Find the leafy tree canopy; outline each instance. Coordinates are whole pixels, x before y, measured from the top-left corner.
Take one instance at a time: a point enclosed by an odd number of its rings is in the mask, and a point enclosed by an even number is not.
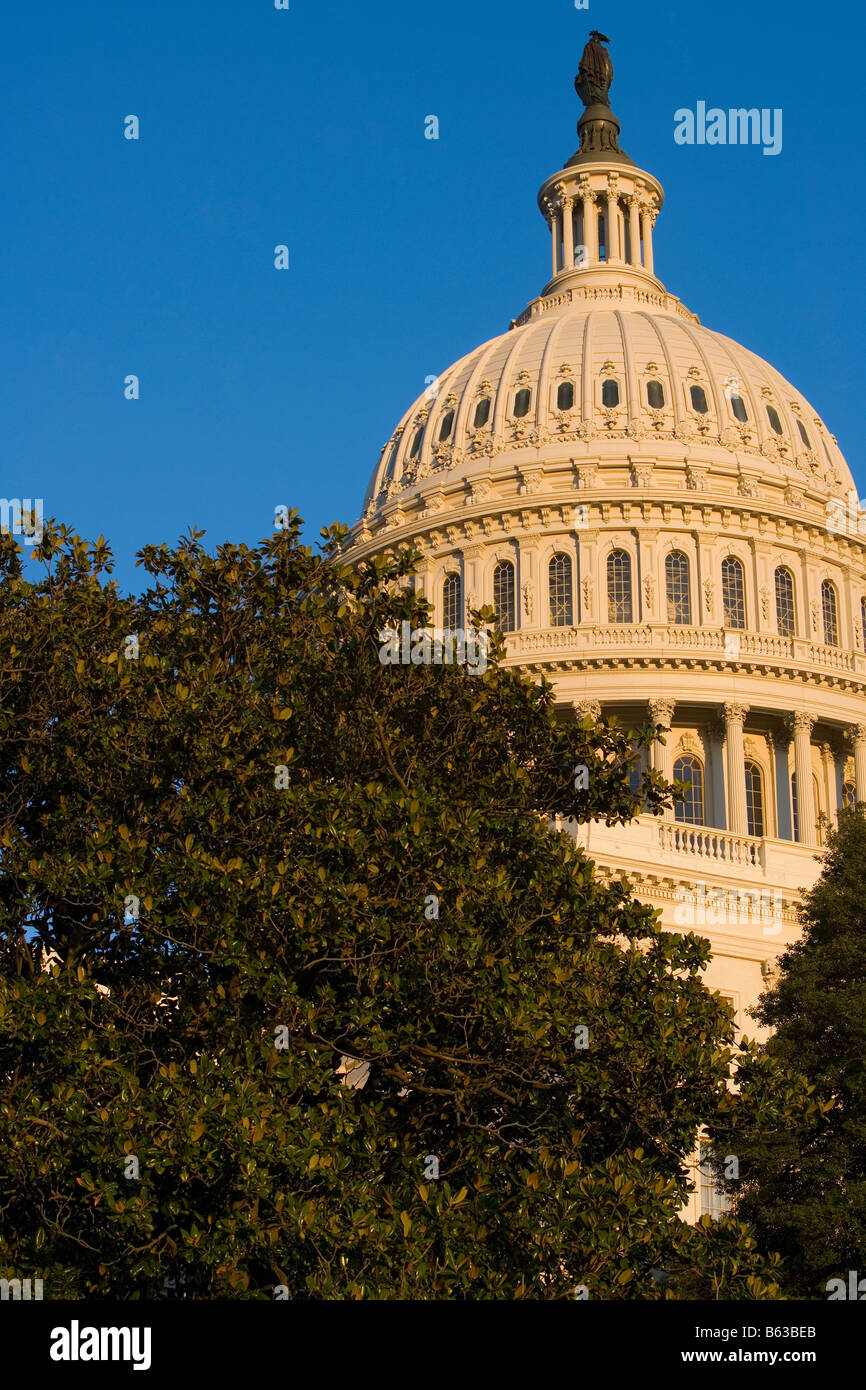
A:
[[[866,881],[866,807],[840,811],[837,829],[827,827],[827,844],[822,873],[801,906],[802,937],[780,958],[778,978],[762,996],[754,1016],[774,1032],[763,1047],[743,1062],[739,1094],[732,1097],[717,1121],[716,1144],[739,1156],[740,1181],[729,1185],[739,1215],[755,1224],[760,1239],[785,1256],[785,1288],[791,1297],[826,1299],[828,1279],[866,1276]],[[779,1091],[780,1068],[788,1079]]]
[[[209,1297],[365,1298],[600,1298],[774,1297],[777,1267],[738,1220],[687,1226],[679,1219],[696,1128],[724,1103],[733,1036],[729,1007],[701,983],[709,943],[665,930],[622,882],[602,883],[570,835],[551,831],[551,817],[627,821],[643,803],[664,805],[669,791],[649,773],[638,798],[628,785],[637,747],[622,728],[557,722],[551,689],[501,665],[501,637],[484,675],[453,665],[382,665],[381,629],[429,621],[425,602],[409,586],[412,555],[351,566],[341,552],[346,528],[325,531],[321,555],[302,545],[296,516],[256,549],[228,544],[209,555],[194,531],[175,548],[149,546],[139,556],[151,586],[138,598],[117,593],[108,549],[52,524],[33,556],[45,573],[33,581],[12,538],[0,537],[0,1259],[8,1276],[43,1275],[47,1296],[149,1298],[163,1289]]]

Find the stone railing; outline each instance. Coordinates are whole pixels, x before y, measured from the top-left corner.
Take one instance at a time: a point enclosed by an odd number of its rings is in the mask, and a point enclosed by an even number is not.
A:
[[[760,840],[738,836],[714,829],[667,822],[659,825],[659,844],[661,849],[713,862],[742,867],[762,867]]]
[[[692,626],[658,623],[588,624],[525,631],[519,630],[507,636],[508,655],[513,659],[546,653],[559,654],[569,650],[579,657],[615,651],[635,650],[663,657],[667,655],[680,657],[689,652],[720,660],[780,663],[793,667],[820,668],[866,675],[866,656],[853,651],[819,644],[800,638],[787,638],[772,633],[740,632],[713,626]]]

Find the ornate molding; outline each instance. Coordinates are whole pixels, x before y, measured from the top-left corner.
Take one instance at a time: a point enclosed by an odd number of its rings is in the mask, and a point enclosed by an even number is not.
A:
[[[722,708],[727,728],[735,724],[743,725],[750,711],[750,706],[748,705],[736,702],[725,702]]]
[[[652,722],[670,730],[676,706],[676,701],[665,698],[657,698],[649,701],[648,706]]]
[[[599,701],[589,698],[582,698],[572,701],[572,706],[578,723],[588,716],[596,722],[601,718],[602,710],[602,706]]]

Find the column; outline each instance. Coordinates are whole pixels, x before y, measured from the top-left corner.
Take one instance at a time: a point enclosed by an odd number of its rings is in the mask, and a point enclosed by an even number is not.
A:
[[[584,718],[589,717],[596,723],[601,719],[602,707],[599,701],[589,698],[579,698],[571,701],[576,722],[580,723]]]
[[[811,755],[811,734],[815,721],[815,717],[803,711],[797,711],[791,717],[791,725],[793,734],[798,816],[798,843],[814,847],[817,843]]]
[[[641,208],[641,224],[643,241],[644,261],[644,266],[650,274],[654,273],[654,267],[652,241],[652,211],[648,204],[643,204]]]
[[[726,703],[723,708],[725,721],[727,752],[728,812],[728,831],[734,835],[746,836],[748,832],[744,762],[744,741],[743,734],[744,722],[749,710],[748,706],[735,703]]]
[[[551,204],[549,210],[550,224],[552,236],[552,273],[555,277],[559,268],[559,216],[557,208]]]
[[[828,815],[833,821],[840,805],[836,784],[837,780],[835,762],[831,745],[825,741],[820,747],[824,785],[824,792]]]
[[[584,243],[587,249],[587,257],[590,265],[595,265],[598,261],[599,254],[597,217],[595,199],[594,194],[588,188],[581,191],[581,196],[583,211],[583,231]]]
[[[765,740],[768,751],[769,775],[766,793],[765,820],[765,835],[772,838],[781,838],[777,779],[776,770],[776,734],[772,731],[766,731]]]
[[[609,262],[620,260],[619,241],[618,210],[618,195],[615,189],[608,188],[605,194],[606,199],[607,241],[607,257]]]
[[[854,750],[855,776],[855,796],[858,803],[862,801],[866,802],[866,724],[857,724],[851,732]]]
[[[670,731],[675,708],[675,702],[667,699],[654,699],[649,702],[650,721],[654,724],[662,726],[662,734],[667,740],[663,746],[657,737],[651,745],[651,767],[661,773],[668,783],[673,782],[673,768],[672,745]],[[669,817],[673,815],[671,811],[666,813]]]
[[[563,257],[565,269],[572,269],[574,265],[573,211],[574,203],[572,198],[564,198],[561,203],[561,211],[563,231],[563,242],[564,246]]]
[[[705,781],[706,815],[708,824],[718,829],[727,829],[723,742],[726,728],[720,719],[711,719],[707,726],[707,761]]]
[[[637,266],[641,264],[640,229],[639,212],[639,201],[637,195],[631,193],[626,199],[629,210],[629,216],[631,264]]]
[[[784,727],[774,732],[773,737],[776,751],[774,773],[776,790],[777,838],[794,841],[789,764],[789,752],[790,736],[788,730]]]

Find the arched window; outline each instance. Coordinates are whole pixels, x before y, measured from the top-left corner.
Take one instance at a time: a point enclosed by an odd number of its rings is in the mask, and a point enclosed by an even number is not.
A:
[[[489,418],[491,401],[489,397],[483,397],[477,404],[474,417],[474,428],[480,428],[487,424]]]
[[[802,441],[806,449],[811,449],[811,443],[807,432],[801,420],[797,419],[798,430]]]
[[[730,397],[730,403],[733,415],[740,422],[747,422],[748,417],[744,401],[738,393],[732,393]]]
[[[602,404],[607,408],[614,408],[620,403],[619,386],[617,381],[613,379],[607,379],[603,382],[602,389]]]
[[[698,385],[693,384],[690,389],[692,408],[698,413],[705,414],[708,410],[708,405],[706,395],[703,387]]]
[[[647,383],[646,390],[648,405],[653,409],[660,409],[664,408],[665,401],[663,384],[656,380],[652,380]]]
[[[570,558],[564,554],[557,554],[552,557],[549,563],[549,596],[550,622],[552,626],[570,626],[573,621],[572,566]]]
[[[443,442],[450,437],[453,427],[455,415],[455,411],[451,408],[443,417],[440,428],[438,437],[440,442]]]
[[[443,629],[454,631],[462,627],[462,584],[460,575],[456,573],[450,573],[444,577],[442,595],[443,617]]]
[[[424,432],[424,427],[423,425],[417,430],[411,446],[409,457],[413,459],[417,458],[420,454],[422,441]]]
[[[516,394],[514,404],[513,413],[516,418],[523,418],[529,413],[531,402],[531,390],[528,388],[521,388]]]
[[[495,610],[497,626],[504,632],[510,632],[515,630],[516,606],[515,601],[515,578],[514,565],[509,561],[501,561],[495,566],[493,580],[493,606]]]
[[[783,430],[777,410],[774,406],[768,404],[767,409],[768,418],[772,428],[777,434],[781,435]]]
[[[729,556],[722,561],[722,600],[725,626],[732,629],[745,629],[746,625],[743,566],[737,558]]]
[[[829,580],[825,580],[821,586],[824,640],[825,645],[838,646],[838,613],[836,592],[834,586]]]
[[[575,396],[574,383],[570,381],[564,381],[559,384],[557,395],[557,408],[562,411],[567,411],[573,409]]]
[[[746,761],[745,766],[746,799],[748,835],[763,838],[765,833],[764,802],[762,774],[758,765],[752,761]]]
[[[665,565],[668,622],[677,625],[689,625],[691,620],[689,573],[689,563],[686,555],[678,551],[673,551],[666,556]]]
[[[778,567],[775,571],[775,593],[777,628],[779,635],[788,638],[793,638],[795,633],[794,581],[790,571],[784,567]]]
[[[629,555],[621,550],[614,550],[609,555],[607,561],[608,623],[627,623],[632,621],[632,598],[631,561]]]
[[[675,817],[678,822],[691,825],[704,825],[703,771],[699,760],[693,756],[688,755],[675,760],[673,773],[674,781],[684,783],[685,791],[683,799],[676,804]]]
[[[856,805],[856,790],[855,783],[847,779],[843,785],[843,806],[848,809],[854,809]]]

